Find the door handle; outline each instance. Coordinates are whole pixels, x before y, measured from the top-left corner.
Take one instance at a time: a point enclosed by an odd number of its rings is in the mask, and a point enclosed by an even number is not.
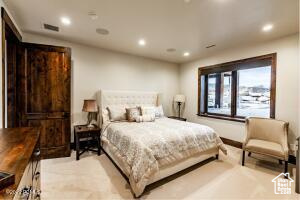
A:
[[[63,115],[63,117],[69,117],[70,115],[70,113],[68,112],[64,112]]]
[[[36,172],[34,177],[35,177],[36,180],[39,179],[40,175],[40,172]]]

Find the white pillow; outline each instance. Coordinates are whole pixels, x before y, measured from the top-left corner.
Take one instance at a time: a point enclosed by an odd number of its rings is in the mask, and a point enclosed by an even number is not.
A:
[[[155,121],[155,116],[153,115],[144,115],[140,116],[137,116],[135,119],[135,121],[139,123],[142,122],[151,122]]]
[[[164,117],[164,113],[162,105],[158,105],[160,106],[155,107],[155,117],[158,118]]]
[[[155,110],[156,110],[154,106],[147,106],[149,107],[145,106],[141,106],[141,111],[142,115],[148,115],[155,116]]]
[[[126,120],[126,111],[124,107],[120,106],[111,106],[107,107],[107,109],[109,112],[110,121],[122,121]]]

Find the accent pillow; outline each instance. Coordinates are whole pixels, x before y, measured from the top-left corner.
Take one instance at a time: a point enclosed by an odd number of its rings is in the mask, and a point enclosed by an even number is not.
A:
[[[126,108],[126,113],[127,119],[129,122],[133,122],[136,121],[136,117],[140,116],[141,114],[140,109],[138,107],[135,107],[131,108]]]
[[[141,114],[144,115],[151,115],[155,116],[155,110],[156,110],[154,106],[148,106],[150,107],[145,106],[141,106]]]
[[[155,107],[155,117],[158,118],[164,117],[164,113],[162,105],[158,105],[160,106]]]
[[[103,108],[102,115],[102,123],[104,124],[108,122],[109,122],[110,118],[109,120],[109,112],[106,107],[104,110]]]
[[[109,112],[110,121],[122,121],[126,120],[126,111],[124,107],[118,106],[111,106],[107,107],[107,109]]]
[[[140,116],[137,116],[135,119],[135,121],[139,123],[142,122],[151,122],[155,121],[155,116],[153,115],[144,115]]]

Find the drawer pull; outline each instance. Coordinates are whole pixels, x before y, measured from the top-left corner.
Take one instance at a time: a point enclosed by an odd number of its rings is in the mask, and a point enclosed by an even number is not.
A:
[[[41,152],[40,149],[37,149],[34,153],[34,154],[36,157],[40,156]]]
[[[40,199],[40,194],[38,192],[36,195],[35,193],[34,199]]]
[[[26,187],[26,185],[21,191],[21,199],[28,199],[29,196],[31,192],[30,189],[30,187]]]
[[[35,175],[35,179],[39,179],[40,175],[40,172],[36,172]]]

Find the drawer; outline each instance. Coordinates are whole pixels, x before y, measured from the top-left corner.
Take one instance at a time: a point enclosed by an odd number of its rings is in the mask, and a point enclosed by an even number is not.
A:
[[[19,200],[25,200],[30,199],[30,195],[32,186],[32,162],[29,162],[29,163],[26,168],[22,177],[19,185],[17,189],[16,193],[14,197],[14,199]]]
[[[32,176],[32,182],[31,197],[29,197],[33,200],[38,200],[42,197],[40,197],[41,193],[41,164],[40,160],[41,154],[39,149],[36,149],[32,156]]]
[[[36,200],[40,199],[40,152],[39,148],[36,148],[33,153],[31,157],[31,159],[26,168],[23,175],[14,198],[14,199],[19,200],[29,200],[36,199]]]
[[[33,178],[32,182],[33,184],[32,183],[33,189],[35,189],[40,190],[41,186],[40,188],[41,178],[41,172],[40,163],[39,161],[34,175]]]
[[[32,187],[31,199],[34,200],[39,200],[41,197],[41,176],[40,178],[41,174],[39,169],[38,169],[35,174],[34,177]]]
[[[35,174],[41,159],[41,152],[39,148],[35,148],[34,152],[33,153],[31,158],[32,166],[32,179],[34,179],[34,176]]]

